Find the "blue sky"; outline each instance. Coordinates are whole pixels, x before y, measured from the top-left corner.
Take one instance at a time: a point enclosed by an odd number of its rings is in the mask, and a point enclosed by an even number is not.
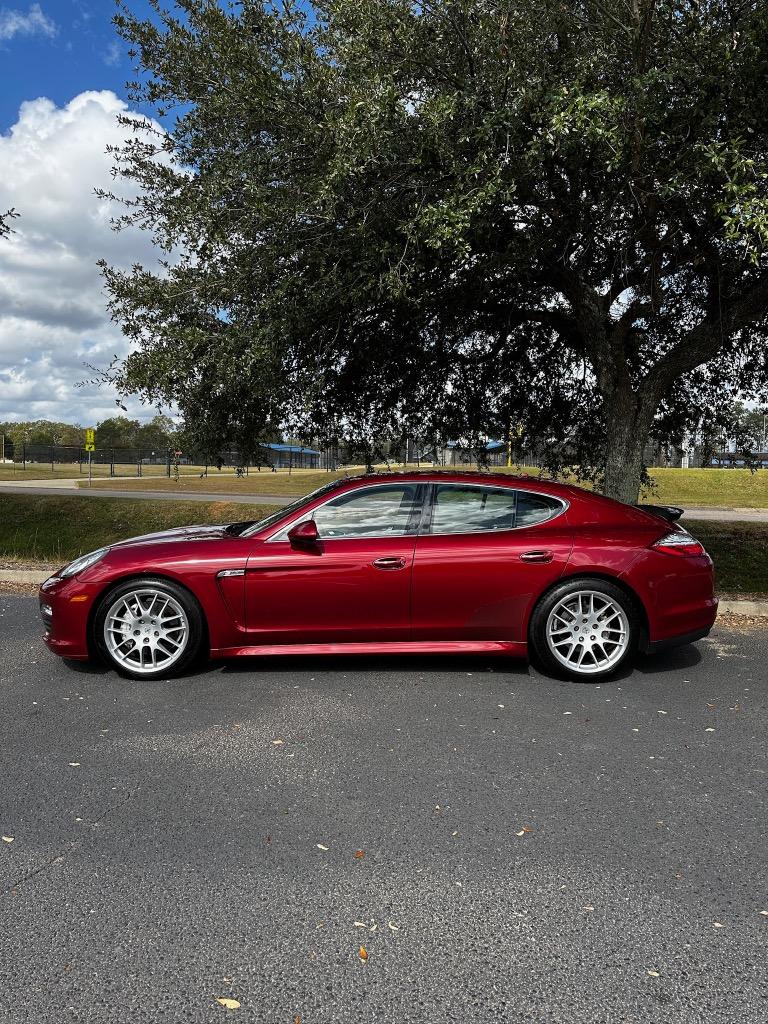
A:
[[[124,82],[133,76],[126,45],[118,36],[111,22],[115,7],[112,0],[40,0],[37,4],[20,0],[0,1],[0,65],[2,69],[2,88],[0,92],[0,132],[5,132],[15,123],[21,102],[43,96],[61,106],[83,91],[108,89],[120,96],[125,96]],[[140,15],[149,15],[149,5],[143,0],[130,0],[130,7]]]
[[[0,0],[0,213],[13,206],[20,214],[12,238],[0,241],[0,421],[45,418],[90,425],[116,412],[115,395],[107,388],[79,388],[75,385],[90,376],[86,363],[106,367],[115,355],[124,356],[129,348],[119,328],[109,318],[97,261],[102,257],[114,266],[156,266],[156,255],[146,234],[133,229],[117,234],[111,230],[111,219],[118,211],[95,196],[95,188],[114,188],[106,146],[124,143],[126,135],[117,118],[128,110],[125,82],[135,75],[125,45],[110,22],[115,11],[113,0]],[[134,399],[127,399],[129,414],[144,419],[155,413]],[[152,13],[147,0],[129,0],[133,11],[143,17]]]

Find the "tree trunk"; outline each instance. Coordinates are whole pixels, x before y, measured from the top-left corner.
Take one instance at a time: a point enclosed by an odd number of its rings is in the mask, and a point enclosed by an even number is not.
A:
[[[602,491],[607,496],[629,503],[635,503],[638,499],[643,467],[643,454],[655,410],[645,407],[636,392],[615,390],[606,399],[606,450]]]

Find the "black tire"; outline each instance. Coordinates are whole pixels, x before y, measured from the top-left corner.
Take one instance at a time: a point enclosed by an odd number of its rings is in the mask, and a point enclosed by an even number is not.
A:
[[[534,609],[529,628],[529,643],[538,662],[548,674],[588,682],[602,680],[616,673],[636,651],[642,630],[642,623],[635,603],[622,588],[606,580],[595,578],[578,578],[561,583],[543,596]],[[569,656],[575,661],[584,650],[582,666],[565,663]],[[582,612],[571,620],[567,615],[580,607]],[[594,597],[591,613],[589,595]]]
[[[143,577],[132,579],[113,587],[102,597],[93,620],[93,644],[101,659],[123,676],[144,681],[176,677],[191,667],[202,655],[207,634],[203,612],[194,596],[182,586],[162,578]],[[118,609],[121,601],[127,601],[121,618],[111,618],[112,629],[105,629],[108,614]],[[149,603],[151,594],[158,595],[153,605]],[[152,658],[159,663],[155,666],[149,663]],[[127,630],[128,618],[133,618]]]

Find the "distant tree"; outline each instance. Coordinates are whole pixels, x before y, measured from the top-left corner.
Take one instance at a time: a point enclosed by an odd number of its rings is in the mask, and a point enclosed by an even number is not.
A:
[[[78,446],[83,443],[84,435],[81,427],[58,421],[40,420],[0,422],[0,432],[15,445],[21,445],[25,443],[31,445],[50,445],[54,444]]]
[[[134,435],[136,446],[143,448],[154,448],[162,451],[167,449],[171,446],[177,430],[176,426],[171,418],[163,414],[157,414],[152,420],[139,426]]]
[[[142,225],[173,258],[160,272],[103,267],[114,315],[135,347],[116,376],[123,389],[174,402],[211,437],[246,443],[271,423],[359,422],[380,434],[392,423],[432,436],[502,434],[516,423],[547,430],[563,449],[599,468],[605,493],[630,501],[638,496],[645,443],[662,422],[679,433],[694,425],[703,392],[717,401],[765,387],[768,320],[768,5],[762,0],[529,0],[524,5],[510,0],[317,0],[311,14],[299,2],[176,0],[172,11],[151,0],[157,18],[142,21],[122,5],[116,26],[136,51],[141,74],[133,98],[176,116],[167,135],[126,116],[135,137],[114,155],[118,176],[142,187],[120,222]]]
[[[96,424],[96,445],[100,448],[126,448],[135,446],[140,424],[138,420],[122,416],[117,416],[104,419]]]

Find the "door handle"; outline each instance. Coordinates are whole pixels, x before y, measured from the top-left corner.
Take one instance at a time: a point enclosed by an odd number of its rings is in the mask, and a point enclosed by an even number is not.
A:
[[[552,561],[553,557],[553,552],[549,550],[533,550],[521,554],[519,558],[523,561],[533,563],[548,563]]]
[[[372,564],[375,567],[379,569],[390,570],[395,570],[404,568],[406,565],[406,558],[399,556],[389,556],[375,559]]]

